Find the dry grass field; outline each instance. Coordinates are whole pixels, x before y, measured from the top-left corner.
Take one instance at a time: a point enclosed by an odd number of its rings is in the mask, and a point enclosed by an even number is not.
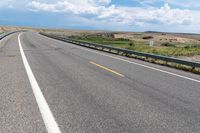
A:
[[[165,42],[167,42],[177,44],[183,44],[181,45],[188,44],[200,44],[200,35],[181,34],[169,33],[116,33],[115,36],[115,38],[124,38],[137,41],[146,41],[143,38],[143,37],[148,36],[152,36],[154,41],[156,45],[160,45]]]

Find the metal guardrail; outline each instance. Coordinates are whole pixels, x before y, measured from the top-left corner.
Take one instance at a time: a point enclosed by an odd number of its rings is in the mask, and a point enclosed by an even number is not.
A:
[[[5,37],[18,32],[25,32],[23,30],[21,31],[15,31],[7,32],[0,34],[0,40],[4,38],[5,38]]]
[[[59,40],[78,45],[86,47],[103,51],[116,54],[120,54],[130,55],[134,55],[142,57],[149,58],[157,60],[165,61],[168,62],[175,63],[192,67],[192,69],[199,68],[200,68],[200,63],[189,61],[184,60],[171,57],[164,56],[152,54],[130,50],[119,48],[117,48],[109,46],[103,45],[92,43],[81,41],[76,40],[67,38],[60,37],[55,35],[51,35],[42,33],[39,33],[42,35]]]

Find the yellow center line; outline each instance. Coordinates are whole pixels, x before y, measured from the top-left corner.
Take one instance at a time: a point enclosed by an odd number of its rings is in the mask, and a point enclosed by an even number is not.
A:
[[[98,64],[92,61],[90,61],[90,63],[103,69],[115,74],[122,77],[126,77],[125,76],[117,72],[106,67]]]

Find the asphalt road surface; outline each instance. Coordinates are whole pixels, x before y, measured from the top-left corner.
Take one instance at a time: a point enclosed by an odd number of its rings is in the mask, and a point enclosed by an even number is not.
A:
[[[200,76],[186,72],[129,58],[123,57],[85,48],[45,37],[37,33],[28,32],[24,33],[17,33],[4,38],[0,43],[0,133],[41,133],[45,132],[80,133],[200,133]]]

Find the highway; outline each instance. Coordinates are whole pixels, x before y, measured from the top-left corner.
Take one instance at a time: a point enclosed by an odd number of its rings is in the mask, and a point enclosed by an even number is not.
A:
[[[8,36],[0,41],[0,133],[6,133],[10,132],[15,133],[43,133],[47,132],[78,133],[200,133],[200,75],[198,75],[187,72],[145,62],[138,60],[102,52],[86,48],[56,40],[31,32],[17,33]]]

